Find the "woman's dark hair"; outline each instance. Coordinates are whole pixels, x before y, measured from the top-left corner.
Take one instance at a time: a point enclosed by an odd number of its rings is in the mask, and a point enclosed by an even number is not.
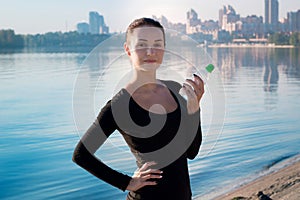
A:
[[[151,27],[155,27],[160,28],[163,33],[164,42],[165,44],[165,32],[163,27],[159,22],[155,20],[150,18],[147,18],[143,17],[145,18],[140,18],[133,21],[128,27],[126,31],[126,42],[128,42],[129,34],[131,34],[135,28],[144,27],[142,26]]]

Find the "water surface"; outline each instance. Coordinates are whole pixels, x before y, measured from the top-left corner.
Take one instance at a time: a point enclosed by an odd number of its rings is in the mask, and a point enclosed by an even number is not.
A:
[[[126,194],[108,185],[89,174],[71,161],[72,154],[79,137],[73,116],[73,92],[79,68],[89,53],[72,53],[18,52],[0,54],[0,108],[1,112],[0,125],[1,136],[0,145],[0,175],[1,199],[124,199]],[[224,86],[225,94],[226,115],[222,131],[214,148],[208,154],[206,147],[211,147],[211,143],[215,143],[217,137],[205,136],[199,156],[194,160],[189,162],[193,195],[205,199],[211,199],[221,192],[229,189],[256,175],[261,174],[281,164],[288,159],[299,155],[300,134],[300,106],[298,102],[300,95],[300,64],[299,49],[265,49],[261,48],[227,49],[207,49],[220,72]],[[118,134],[114,133],[97,154],[101,159],[114,168],[131,175],[135,169],[135,162],[123,140]],[[89,87],[94,91],[96,83],[96,99],[100,99],[101,95],[97,93],[101,86],[109,86],[110,80],[99,80],[100,69],[92,65],[86,71]],[[119,55],[119,50],[111,50],[104,53],[100,61]],[[87,124],[92,122],[93,116],[84,117]],[[101,109],[101,105],[96,104],[95,110]],[[202,117],[205,122],[205,106]],[[194,54],[186,49],[185,54]],[[116,72],[125,69],[120,67]],[[82,100],[86,99],[83,94]]]

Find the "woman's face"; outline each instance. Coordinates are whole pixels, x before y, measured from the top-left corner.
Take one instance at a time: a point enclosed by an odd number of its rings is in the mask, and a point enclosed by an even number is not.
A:
[[[161,29],[156,27],[150,27],[144,26],[146,27],[135,28],[129,36],[127,43],[125,43],[125,50],[130,58],[132,63],[137,70],[149,71],[155,70],[159,67],[163,60],[164,52],[164,37],[163,33]]]

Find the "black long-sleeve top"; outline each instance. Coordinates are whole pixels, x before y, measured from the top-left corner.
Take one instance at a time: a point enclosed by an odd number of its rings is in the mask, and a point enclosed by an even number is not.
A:
[[[163,81],[170,91],[177,103],[177,109],[172,112],[164,114],[156,114],[148,111],[139,106],[125,89],[121,89],[102,109],[95,121],[86,132],[76,147],[73,156],[73,161],[100,179],[124,191],[125,191],[132,177],[121,173],[111,168],[96,158],[94,154],[111,134],[116,130],[120,132],[136,158],[137,166],[141,167],[145,162],[154,161],[158,164],[152,167],[163,171],[163,178],[154,180],[158,183],[154,186],[146,186],[134,192],[129,192],[126,199],[153,199],[157,200],[162,199],[188,200],[192,197],[188,171],[187,158],[192,159],[197,155],[201,144],[202,138],[200,122],[200,110],[193,114],[187,114],[186,101],[179,94],[180,85],[172,81]]]

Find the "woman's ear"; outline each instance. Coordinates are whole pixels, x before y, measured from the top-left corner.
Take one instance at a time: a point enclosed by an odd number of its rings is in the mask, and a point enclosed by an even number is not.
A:
[[[131,56],[130,48],[129,47],[125,41],[124,45],[124,49],[127,55],[130,56]]]

